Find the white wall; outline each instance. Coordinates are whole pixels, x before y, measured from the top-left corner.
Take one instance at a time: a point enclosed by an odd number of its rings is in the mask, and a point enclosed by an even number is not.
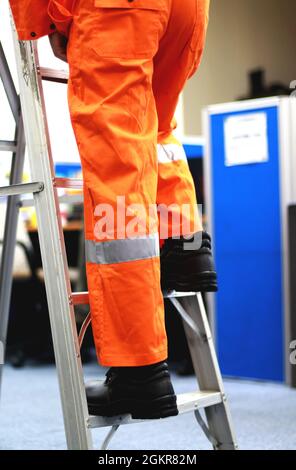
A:
[[[69,116],[67,102],[67,85],[44,82],[44,86],[47,114],[49,125],[53,154],[55,162],[68,162],[79,161],[79,158]],[[9,15],[8,0],[0,0],[0,39],[6,55],[17,89],[18,87],[17,74],[16,70]],[[8,140],[13,139],[14,129],[14,122],[4,92],[2,85],[0,85],[0,139]],[[38,41],[39,55],[41,65],[51,68],[67,70],[67,64],[55,58],[51,51],[48,38],[43,38]],[[10,165],[10,154],[2,155],[0,162],[0,174],[3,176],[7,171]],[[26,169],[28,172],[28,165],[26,161]]]
[[[202,107],[214,103],[231,101],[247,93],[248,89],[247,75],[249,70],[261,66],[267,69],[267,81],[280,80],[288,85],[296,76],[295,52],[296,24],[296,0],[211,0],[211,15],[206,48],[203,61],[198,74],[189,81],[184,94],[185,124],[185,134],[198,135],[202,132],[200,115]],[[66,86],[47,84],[45,88],[48,107],[48,113],[55,161],[78,161],[78,155],[67,111]],[[0,0],[0,39],[5,49],[14,76],[16,76],[8,13],[7,0]],[[3,91],[0,85],[0,139],[13,138],[13,121]],[[38,42],[42,64],[54,68],[66,68],[65,64],[54,58],[50,50],[47,38],[43,38]],[[0,173],[2,174],[0,160]]]
[[[201,130],[200,110],[208,104],[231,101],[248,93],[248,82],[247,75],[250,70],[257,67],[262,67],[266,69],[267,81],[283,81],[287,86],[296,76],[295,46],[296,30],[296,0],[211,0],[211,11],[207,42],[204,58],[198,74],[190,80],[186,88],[184,96],[185,115],[185,131],[189,134],[199,134]]]

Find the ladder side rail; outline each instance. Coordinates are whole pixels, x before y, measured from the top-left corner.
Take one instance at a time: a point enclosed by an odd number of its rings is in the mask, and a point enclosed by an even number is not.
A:
[[[80,354],[73,305],[71,299],[71,289],[67,265],[65,248],[60,216],[57,192],[53,184],[54,176],[54,167],[50,147],[42,90],[41,78],[37,73],[38,69],[37,52],[36,46],[30,41],[18,41],[14,30],[14,39],[21,93],[21,101],[25,119],[24,123],[28,147],[32,178],[44,182],[44,190],[34,196],[38,225],[38,229],[51,326],[66,434],[68,449],[92,449],[92,440],[90,431],[88,427],[88,413]]]

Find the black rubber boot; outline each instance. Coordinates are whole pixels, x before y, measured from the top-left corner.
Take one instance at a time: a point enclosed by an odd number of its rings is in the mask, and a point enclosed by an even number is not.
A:
[[[161,283],[163,291],[169,291],[173,290],[181,292],[213,292],[217,291],[217,276],[214,265],[211,248],[211,238],[206,232],[199,234],[199,239],[202,235],[202,241],[198,248],[188,250],[183,247],[189,248],[191,243],[193,248],[196,243],[198,237],[188,240],[183,237],[178,239],[170,238],[166,240],[162,249],[160,258],[161,262]]]
[[[178,411],[176,403],[176,396],[170,378],[166,362],[161,362],[150,366],[112,368],[107,372],[105,382],[93,382],[86,385],[86,391],[89,413],[93,415],[109,417],[126,414],[131,414],[133,419],[155,419],[164,418],[177,415]]]

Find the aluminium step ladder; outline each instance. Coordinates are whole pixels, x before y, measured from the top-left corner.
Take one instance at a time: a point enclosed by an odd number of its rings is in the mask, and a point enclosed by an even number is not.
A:
[[[88,292],[72,293],[70,283],[59,206],[57,189],[61,187],[66,188],[82,189],[82,181],[55,177],[42,86],[42,79],[63,83],[67,83],[67,73],[43,68],[39,66],[36,44],[30,41],[17,41],[15,32],[15,49],[20,85],[21,103],[33,182],[28,184],[19,184],[0,189],[0,194],[18,195],[32,191],[36,209],[40,244],[58,376],[68,449],[92,449],[91,429],[98,427],[110,427],[109,432],[101,448],[106,449],[112,437],[120,425],[125,425],[140,422],[128,415],[111,418],[89,416],[87,406],[80,352],[80,345],[89,321],[87,317],[78,337],[76,330],[74,311],[74,305],[88,304]],[[237,448],[230,415],[212,338],[201,294],[172,292],[165,295],[173,304],[182,317],[199,387],[196,391],[178,396],[178,407],[180,413],[192,412],[215,450],[232,450]],[[201,409],[205,409],[206,421],[200,413]]]

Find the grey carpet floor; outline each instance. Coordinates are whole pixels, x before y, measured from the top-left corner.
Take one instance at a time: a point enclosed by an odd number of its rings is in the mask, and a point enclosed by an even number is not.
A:
[[[14,450],[27,449],[65,449],[66,447],[56,374],[54,366],[27,366],[22,369],[15,369],[5,365],[3,380],[0,414],[0,449]],[[296,450],[296,391],[280,384],[239,381],[227,379],[225,383],[240,449]],[[121,427],[111,443],[110,449],[119,450],[172,450],[197,450],[210,449],[210,446],[198,427],[192,414],[186,414],[179,417]],[[174,386],[178,393],[194,390],[195,386],[195,378],[181,378],[173,375]],[[104,371],[94,364],[84,367],[86,380],[102,376]],[[93,431],[95,447],[99,448],[101,442],[106,434],[106,428]]]

